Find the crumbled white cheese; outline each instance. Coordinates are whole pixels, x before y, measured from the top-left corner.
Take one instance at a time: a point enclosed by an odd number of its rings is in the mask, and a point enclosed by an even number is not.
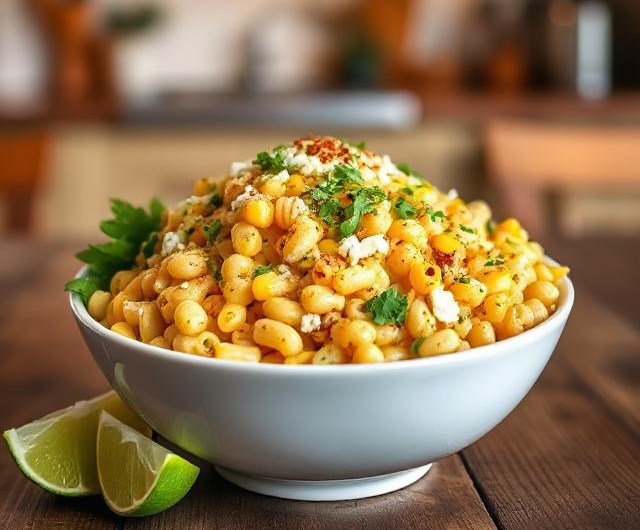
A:
[[[447,196],[448,199],[451,200],[457,199],[459,197],[458,193],[456,189],[453,188],[448,191]]]
[[[342,256],[348,259],[349,263],[353,265],[357,264],[359,260],[375,254],[379,252],[385,255],[389,252],[389,244],[381,233],[363,239],[362,241],[358,240],[357,236],[353,235],[342,240],[338,248],[338,253]]]
[[[370,181],[376,179],[377,177],[376,173],[370,168],[365,166],[361,170],[361,175],[363,180],[366,181]]]
[[[288,171],[285,169],[273,176],[272,176],[270,180],[273,181],[280,183],[285,183],[289,180],[290,176]]]
[[[288,266],[284,264],[281,264],[276,266],[274,270],[278,275],[283,276],[283,278],[287,279],[293,276],[291,270]]]
[[[400,174],[400,172],[395,164],[393,163],[388,155],[383,155],[381,158],[380,168],[378,174],[378,179],[384,184],[390,184],[390,175],[396,175]]]
[[[294,219],[301,215],[305,215],[309,213],[309,209],[303,200],[298,197],[296,197],[292,204],[291,211],[291,218]]]
[[[430,296],[432,304],[432,310],[435,317],[441,322],[449,324],[456,322],[460,311],[460,309],[451,292],[445,290],[441,287],[440,287],[431,292]]]
[[[186,281],[185,281],[180,284],[181,289],[187,289],[189,287],[189,283]]]
[[[252,160],[242,161],[232,162],[230,166],[230,175],[234,177],[247,170],[253,166]]]
[[[162,256],[166,256],[180,250],[184,249],[185,247],[184,243],[185,239],[183,232],[167,232],[164,236],[162,244],[161,252]]]
[[[202,196],[194,195],[180,202],[177,206],[177,211],[183,215],[189,207],[195,204],[208,204],[211,200],[214,194],[207,194]]]
[[[306,176],[317,175],[322,175],[330,173],[342,161],[333,159],[325,163],[322,162],[318,156],[310,156],[303,152],[299,152],[295,147],[290,147],[284,151],[284,162],[288,168],[297,170],[300,173]]]
[[[317,314],[309,313],[303,315],[301,321],[301,328],[300,328],[303,333],[311,333],[316,330],[320,328],[321,324],[321,316]]]
[[[231,203],[231,209],[234,211],[239,208],[248,200],[258,194],[257,190],[251,185],[247,185],[244,189],[242,193]]]

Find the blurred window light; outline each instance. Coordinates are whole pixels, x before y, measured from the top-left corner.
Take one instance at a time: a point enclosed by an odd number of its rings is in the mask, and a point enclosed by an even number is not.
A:
[[[590,0],[579,5],[577,17],[577,90],[579,95],[587,99],[600,99],[605,97],[609,94],[611,83],[611,14],[609,9],[604,3],[599,1]]]

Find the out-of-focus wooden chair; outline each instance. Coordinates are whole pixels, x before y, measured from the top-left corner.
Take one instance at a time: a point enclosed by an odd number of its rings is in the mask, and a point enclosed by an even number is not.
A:
[[[515,216],[534,234],[541,235],[548,226],[548,209],[545,204],[545,199],[550,192],[556,194],[588,186],[601,188],[608,186],[619,188],[623,186],[640,189],[640,127],[584,124],[564,124],[517,120],[498,120],[487,124],[485,140],[489,174],[490,179],[497,188],[505,207]]]
[[[19,128],[0,129],[0,198],[7,214],[4,224],[6,231],[16,233],[27,233],[31,230],[32,224],[34,199],[37,187],[42,179],[46,164],[46,154],[49,141],[49,135],[46,129],[38,127],[28,127],[23,129]]]

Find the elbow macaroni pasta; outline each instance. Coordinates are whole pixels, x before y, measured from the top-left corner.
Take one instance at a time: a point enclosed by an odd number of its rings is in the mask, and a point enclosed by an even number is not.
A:
[[[165,224],[151,255],[138,255],[138,269],[118,271],[111,279],[108,291],[96,290],[87,303],[89,315],[122,336],[176,352],[236,361],[288,364],[325,364],[389,362],[454,353],[513,337],[543,322],[555,311],[560,294],[558,285],[569,269],[544,263],[544,252],[513,217],[494,224],[489,206],[480,200],[465,204],[455,193],[442,193],[431,184],[399,169],[387,158],[333,138],[308,138],[263,154],[222,180],[205,178],[195,182],[193,197],[165,215]]]

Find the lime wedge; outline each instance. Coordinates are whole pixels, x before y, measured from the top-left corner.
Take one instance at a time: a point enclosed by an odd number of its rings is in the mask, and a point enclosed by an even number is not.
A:
[[[82,496],[99,494],[100,490],[96,466],[96,436],[100,410],[107,410],[111,414],[142,433],[150,435],[152,430],[112,391],[87,401],[81,401],[69,407],[52,413],[42,418],[18,428],[5,431],[3,435],[16,462],[22,471],[29,479],[50,492],[65,496]]]
[[[199,468],[124,424],[104,410],[100,416],[97,438],[97,465],[100,484],[106,503],[117,514],[129,516],[144,516],[156,514],[174,505],[186,495],[198,476]]]

